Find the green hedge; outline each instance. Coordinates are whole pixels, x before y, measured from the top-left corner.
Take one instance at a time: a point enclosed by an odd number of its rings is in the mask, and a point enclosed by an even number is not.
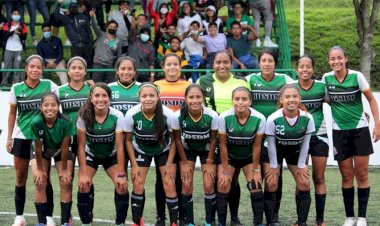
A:
[[[356,18],[352,1],[342,0],[331,1],[329,0],[309,1],[305,0],[305,53],[313,56],[316,60],[315,75],[320,78],[326,72],[331,70],[327,62],[327,55],[328,51],[332,46],[339,45],[343,47],[347,50],[349,59],[349,67],[355,70],[359,70],[359,66],[360,52],[358,46],[358,37],[356,31]],[[286,1],[286,13],[291,39],[292,57],[292,61],[294,68],[299,55],[299,0]],[[374,89],[380,90],[380,57],[377,55],[372,63],[371,84]],[[373,44],[374,49],[377,53],[380,49],[380,31],[378,28],[374,35]]]

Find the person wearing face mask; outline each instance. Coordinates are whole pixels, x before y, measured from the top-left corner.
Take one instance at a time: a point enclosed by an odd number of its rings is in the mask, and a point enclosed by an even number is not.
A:
[[[115,10],[111,12],[110,13],[108,17],[108,21],[115,20],[118,24],[118,26],[116,34],[122,45],[122,53],[123,55],[127,55],[128,49],[128,44],[129,30],[131,26],[132,17],[130,7],[127,1],[123,0],[119,1],[119,10]]]
[[[5,24],[3,29],[4,33],[5,46],[4,57],[4,68],[10,69],[8,68],[18,69],[20,66],[22,58],[22,51],[25,50],[25,43],[27,36],[27,28],[25,24],[21,20],[21,16],[19,10],[13,10],[12,15],[12,20],[6,23]],[[20,72],[4,72],[2,77],[1,86],[7,86],[9,77],[12,77],[12,84],[19,82],[22,80]]]
[[[65,62],[63,58],[63,47],[61,39],[57,37],[51,35],[51,28],[50,24],[43,24],[42,27],[43,38],[38,42],[37,47],[37,54],[41,56],[44,60],[45,68],[52,69],[65,69]],[[67,72],[56,72],[59,78],[62,86],[68,82]]]
[[[154,69],[155,56],[156,52],[150,39],[150,29],[145,27],[140,30],[139,35],[135,35],[130,38],[129,49],[128,47],[129,56],[136,60],[136,64],[137,68],[142,69],[142,68],[147,69],[147,68]],[[139,73],[137,77],[137,81],[141,82],[145,82],[149,81],[153,82],[155,74],[153,71],[149,72],[144,71]]]
[[[62,3],[63,4],[65,0],[58,0],[58,5],[54,14],[56,18],[60,20],[64,25],[69,39],[72,45],[71,48],[71,57],[78,56],[83,57],[86,61],[89,68],[92,68],[94,49],[92,44],[93,42],[92,32],[90,26],[90,22],[87,16],[81,13],[78,13],[78,3],[71,2],[69,6],[68,14],[61,14],[59,9]]]
[[[106,25],[108,31],[106,32],[101,31],[99,27],[95,22],[94,18],[95,10],[91,10],[90,13],[91,21],[91,25],[93,29],[96,34],[97,38],[95,45],[95,53],[93,61],[94,62],[93,67],[95,69],[99,69],[114,68],[114,63],[122,54],[121,43],[119,39],[117,38],[116,33],[119,24],[115,21],[108,21]],[[101,82],[110,83],[115,81],[114,72],[93,72],[93,77],[94,82]]]
[[[150,0],[148,4],[148,11],[150,15],[154,20],[154,28],[155,36],[157,36],[161,28],[165,28],[169,25],[176,21],[176,17],[178,10],[178,5],[177,0],[172,0],[172,10],[169,11],[168,4],[166,3],[162,3],[159,7],[158,11],[154,11],[153,6],[154,0]]]

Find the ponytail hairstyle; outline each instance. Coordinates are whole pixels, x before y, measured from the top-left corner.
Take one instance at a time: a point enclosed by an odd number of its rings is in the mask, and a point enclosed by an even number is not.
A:
[[[202,87],[198,84],[192,84],[188,86],[185,91],[185,98],[187,97],[189,92],[193,89],[198,89],[201,93],[204,100],[204,93]],[[185,99],[182,105],[180,111],[180,115],[183,121],[184,120],[185,120],[188,114],[188,106]]]
[[[285,90],[290,89],[295,89],[299,95],[301,101],[301,95],[299,90],[296,84],[294,83],[289,83],[291,84],[286,84],[280,89],[279,94],[279,99],[277,103],[277,109],[279,109],[283,107],[282,102],[281,104],[280,100],[282,96],[285,91]],[[304,104],[300,102],[298,108],[299,109],[303,110],[303,111],[307,112],[307,109]]]
[[[40,104],[40,108],[42,107],[42,105],[46,99],[48,97],[52,97],[56,102],[59,107],[60,105],[60,101],[57,95],[53,92],[48,92],[44,94],[41,98]],[[57,118],[64,118],[65,120],[69,120],[69,118],[61,113],[59,110],[57,113]],[[44,117],[44,116],[41,110],[40,109],[40,114]]]
[[[85,102],[81,107],[78,113],[78,117],[82,117],[81,118],[84,122],[86,126],[86,130],[88,131],[92,131],[95,121],[95,111],[93,103],[91,101],[91,97],[95,89],[99,88],[105,90],[110,100],[111,98],[111,90],[106,83],[98,82],[100,83],[96,83],[90,88],[90,92],[88,97]]]
[[[139,97],[143,89],[148,87],[153,88],[156,92],[158,99],[155,110],[155,115],[154,132],[154,136],[156,141],[160,143],[161,148],[164,148],[165,144],[165,126],[164,119],[163,106],[159,96],[160,91],[158,86],[150,82],[146,82],[141,85],[138,92]]]
[[[329,58],[330,54],[333,50],[340,50],[343,54],[345,58],[348,58],[347,53],[347,51],[342,47],[338,45],[335,46],[331,47],[328,53],[328,54],[327,58],[329,62]],[[345,65],[346,68],[348,68],[348,60]]]
[[[34,55],[31,55],[26,59],[25,64],[25,80],[26,80],[28,76],[27,73],[27,68],[31,61],[35,59],[38,59],[40,61],[42,68],[42,75],[44,72],[45,67],[43,59],[40,55],[36,54],[32,54]]]
[[[240,86],[236,88],[232,91],[232,100],[234,96],[235,96],[236,92],[241,91],[246,92],[248,95],[250,100],[252,101],[252,97],[251,92],[248,88],[243,86]]]

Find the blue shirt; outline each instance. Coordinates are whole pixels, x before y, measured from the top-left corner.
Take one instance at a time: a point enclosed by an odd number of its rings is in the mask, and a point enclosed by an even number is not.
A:
[[[41,56],[44,60],[45,66],[48,62],[44,59],[55,59],[55,63],[58,64],[63,58],[63,47],[61,39],[57,37],[53,36],[52,36],[48,39],[44,38],[40,40],[37,46],[37,54]]]

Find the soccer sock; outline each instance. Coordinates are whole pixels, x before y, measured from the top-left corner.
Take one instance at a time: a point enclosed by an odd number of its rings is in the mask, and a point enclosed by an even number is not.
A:
[[[309,190],[307,191],[299,191],[297,195],[296,196],[296,202],[298,218],[298,222],[302,223],[306,223],[308,216],[309,211],[311,203],[310,191]]]
[[[91,192],[86,193],[82,193],[78,191],[77,198],[77,203],[78,211],[82,224],[90,224],[92,220],[92,209],[93,205],[91,205],[91,199],[92,195]]]
[[[219,225],[226,225],[227,212],[227,208],[229,196],[229,193],[225,193],[217,192],[217,209],[218,219]]]
[[[206,219],[206,223],[211,224],[215,219],[216,200],[216,193],[211,193],[213,194],[205,194],[205,199],[204,197],[205,203]]]
[[[263,223],[264,202],[264,195],[262,191],[257,192],[251,193],[250,197],[251,199],[251,204],[253,212],[254,218],[254,224],[257,225],[262,225]]]
[[[54,205],[53,188],[50,182],[48,182],[47,185],[46,189],[47,205],[47,216],[51,217],[53,216],[54,206]]]
[[[239,182],[237,179],[236,181],[232,181],[231,185],[231,189],[229,193],[229,198],[232,200],[234,200],[234,202],[229,202],[230,211],[231,217],[231,221],[238,221],[238,210],[239,208],[241,191]]]
[[[326,194],[315,194],[315,198],[316,216],[316,221],[324,221],[324,212],[325,206]]]
[[[125,221],[127,216],[129,204],[129,193],[121,194],[117,193],[115,189],[114,196],[114,200],[116,212],[116,220],[115,222],[118,226],[120,224],[124,224]]]
[[[175,224],[177,224],[178,218],[178,198],[176,197],[172,198],[166,197],[166,202],[168,209],[170,221],[170,225]]]
[[[342,188],[342,190],[344,202],[346,217],[353,217],[355,216],[354,211],[354,187],[350,188]]]
[[[157,219],[165,220],[166,219],[165,208],[165,193],[163,188],[163,184],[160,169],[159,171],[159,167],[156,167],[156,178],[155,191],[156,205]]]
[[[267,224],[273,223],[274,219],[274,210],[276,203],[276,192],[271,192],[265,191],[264,194],[264,208]]]
[[[36,212],[37,212],[38,223],[42,223],[45,224],[47,223],[46,215],[47,217],[47,203],[45,202],[43,203],[35,203]]]
[[[70,202],[62,202],[61,200],[60,204],[61,208],[61,225],[64,225],[65,223],[69,223],[69,222],[71,215],[71,210],[72,204],[71,200]]]
[[[24,186],[21,187],[15,186],[15,199],[16,215],[23,215],[24,211],[25,202],[26,192],[26,187]]]
[[[176,192],[178,200],[178,205],[179,207],[183,206],[182,201],[183,200],[181,196],[182,194],[182,183],[181,176],[180,167],[177,167],[176,178],[175,182],[176,188]],[[178,213],[179,211],[179,218],[180,220],[184,220],[186,215],[185,209],[179,208]]]
[[[366,188],[358,188],[357,193],[358,191],[358,217],[361,217],[366,218],[366,212],[369,198],[370,194],[370,187]]]
[[[142,209],[141,215],[143,216],[144,211],[145,207],[146,196],[145,195],[145,190],[144,188],[143,195]]]
[[[186,224],[194,224],[194,216],[193,205],[193,201],[192,194],[188,195],[186,195],[182,194],[182,204],[184,212],[185,217],[186,215],[185,220]]]
[[[132,193],[131,200],[131,204],[132,212],[133,222],[137,224],[138,226],[140,223],[140,219],[142,216],[142,211],[143,195],[139,195],[134,193]]]
[[[282,196],[282,185],[283,181],[282,174],[282,167],[281,165],[280,174],[278,178],[278,187],[276,193],[276,202],[274,212],[275,213],[278,215],[280,207]]]

